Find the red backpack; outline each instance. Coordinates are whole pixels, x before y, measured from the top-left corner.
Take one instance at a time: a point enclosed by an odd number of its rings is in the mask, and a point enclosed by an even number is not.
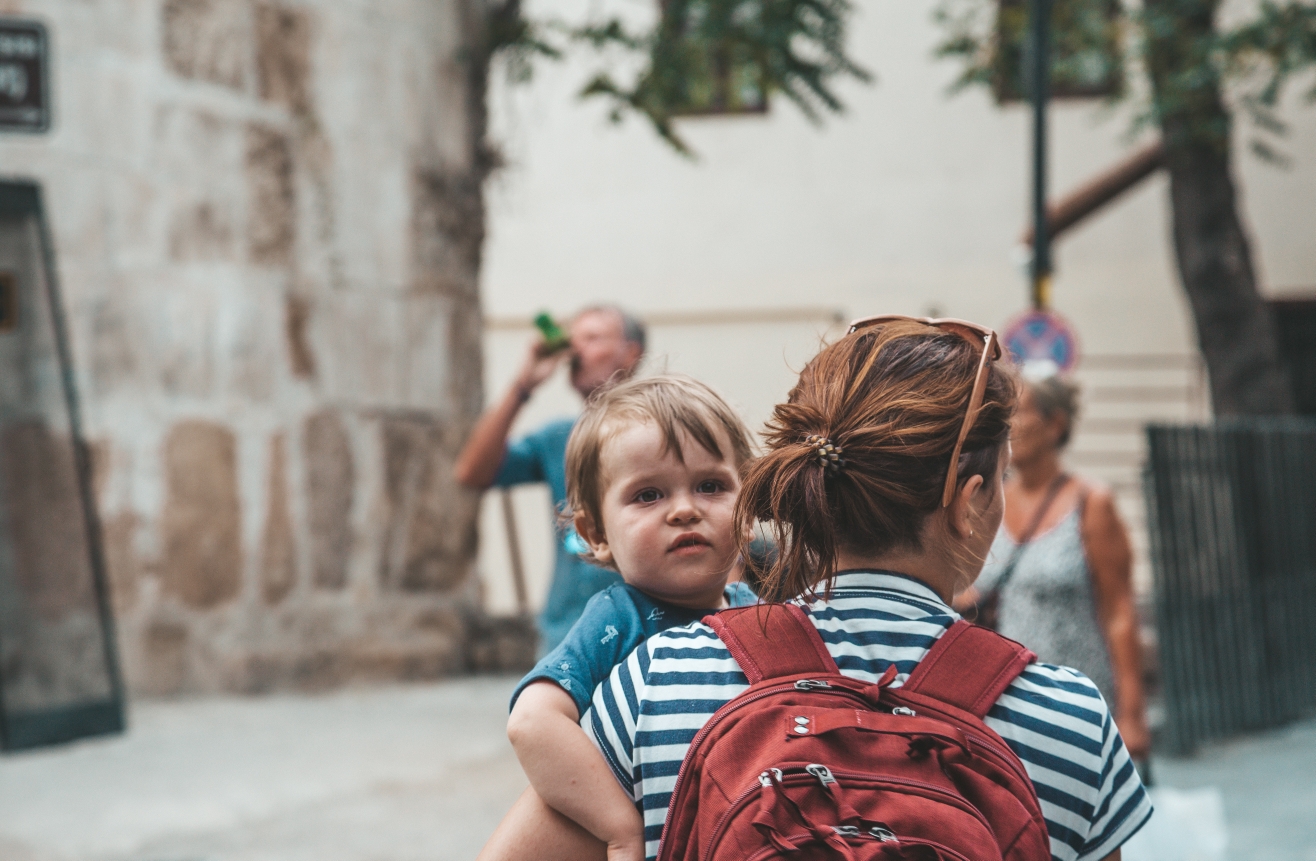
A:
[[[957,620],[935,644],[902,687],[891,689],[894,665],[876,685],[841,675],[812,623],[798,605],[758,605],[706,618],[747,676],[752,687],[719,709],[698,733],[685,757],[671,799],[658,857],[662,861],[756,861],[784,856],[800,861],[816,859],[914,859],[928,861],[1050,861],[1049,839],[1033,785],[1015,753],[981,720],[1002,692],[1036,656],[1024,647],[986,629]]]

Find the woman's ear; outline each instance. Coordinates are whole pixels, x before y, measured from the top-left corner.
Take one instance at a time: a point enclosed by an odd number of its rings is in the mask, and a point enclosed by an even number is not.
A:
[[[990,495],[978,492],[983,489],[984,480],[982,475],[971,475],[961,486],[952,499],[947,511],[949,526],[955,535],[962,537],[972,535],[976,524],[980,522],[982,517],[982,510],[991,504]]]
[[[594,556],[598,563],[605,565],[612,563],[612,556],[606,536],[602,530],[597,528],[592,518],[585,511],[577,511],[574,517],[574,527],[578,535],[589,545]]]

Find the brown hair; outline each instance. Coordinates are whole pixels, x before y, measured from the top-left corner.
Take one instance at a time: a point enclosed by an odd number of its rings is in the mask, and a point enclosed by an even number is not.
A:
[[[839,550],[871,555],[902,548],[920,549],[924,518],[940,507],[950,457],[965,416],[982,348],[960,335],[913,321],[895,321],[862,329],[824,348],[803,370],[786,403],[777,406],[767,428],[767,453],[748,470],[736,507],[738,533],[760,521],[774,534],[781,552],[766,570],[752,572],[764,600],[778,601],[804,594],[821,581],[830,584]],[[978,474],[992,482],[1018,395],[1013,369],[1002,362],[991,362],[980,413],[966,438],[960,458],[959,482]],[[819,436],[839,449],[841,468],[827,468],[819,461]]]
[[[673,452],[684,463],[680,435],[682,431],[715,457],[732,460],[739,471],[752,458],[752,447],[749,431],[734,410],[713,390],[702,382],[681,374],[662,374],[628,381],[602,389],[590,398],[567,443],[565,463],[568,508],[572,514],[582,512],[597,526],[602,527],[601,502],[609,477],[601,473],[601,454],[605,443],[628,423],[653,422],[664,435],[664,453]],[[725,432],[732,450],[724,453],[718,441],[717,430]]]

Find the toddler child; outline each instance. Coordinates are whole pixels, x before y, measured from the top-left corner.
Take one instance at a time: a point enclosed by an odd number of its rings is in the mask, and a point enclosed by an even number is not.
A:
[[[604,391],[590,401],[569,440],[566,455],[568,502],[589,561],[617,570],[625,582],[594,595],[568,636],[522,680],[513,695],[508,734],[538,799],[608,844],[610,860],[644,858],[643,824],[633,800],[620,787],[601,754],[578,724],[597,685],[644,640],[659,631],[693,622],[718,609],[754,603],[754,594],[742,583],[727,583],[738,556],[732,518],[742,468],[751,456],[750,434],[731,408],[712,389],[686,376],[668,374],[629,381]],[[481,858],[501,857],[497,835]]]

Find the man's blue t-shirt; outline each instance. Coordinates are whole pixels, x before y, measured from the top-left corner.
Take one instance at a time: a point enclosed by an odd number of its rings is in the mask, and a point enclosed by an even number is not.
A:
[[[556,544],[554,571],[545,606],[539,618],[540,643],[539,654],[545,655],[561,642],[594,594],[622,581],[620,576],[612,571],[588,564],[577,555],[583,544],[573,530],[559,528],[555,512],[562,510],[566,502],[565,448],[576,419],[560,419],[546,424],[538,430],[510,444],[494,482],[495,486],[505,487],[520,484],[544,482],[549,485],[554,507],[553,515]]]
[[[613,668],[628,656],[638,644],[658,632],[698,621],[715,610],[699,610],[676,606],[652,598],[633,586],[623,583],[609,588],[590,598],[581,616],[563,641],[521,680],[511,697],[511,706],[529,683],[542,679],[554,681],[575,700],[579,715],[589,707],[595,687],[609,676]],[[747,585],[738,582],[727,585],[725,592],[728,604],[733,607],[757,604],[757,598]]]

